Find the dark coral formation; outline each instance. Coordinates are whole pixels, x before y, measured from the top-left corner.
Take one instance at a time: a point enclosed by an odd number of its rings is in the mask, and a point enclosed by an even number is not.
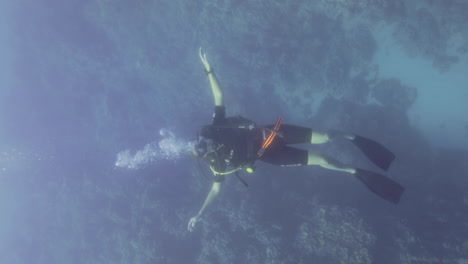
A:
[[[372,96],[379,102],[383,105],[386,106],[401,110],[407,110],[414,102],[417,98],[417,90],[416,88],[403,85],[398,79],[389,79],[378,82],[372,89]]]

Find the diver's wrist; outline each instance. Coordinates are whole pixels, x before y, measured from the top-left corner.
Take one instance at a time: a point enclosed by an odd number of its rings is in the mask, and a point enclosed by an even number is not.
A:
[[[198,223],[201,219],[201,214],[197,214],[195,217],[195,218]]]
[[[210,74],[214,74],[214,72],[212,68],[208,68],[210,69],[206,69],[205,72],[208,77]]]

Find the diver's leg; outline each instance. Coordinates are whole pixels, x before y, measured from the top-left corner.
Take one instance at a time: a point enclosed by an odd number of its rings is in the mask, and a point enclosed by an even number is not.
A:
[[[382,198],[390,202],[397,204],[400,200],[400,198],[404,191],[404,187],[393,180],[381,174],[347,166],[338,161],[314,151],[308,151],[287,146],[283,146],[271,151],[268,151],[259,159],[265,162],[277,165],[287,166],[302,165],[318,165],[324,168],[339,171],[351,173],[356,177],[370,190]]]
[[[330,130],[330,131],[326,133],[327,136],[330,141],[338,139],[343,139],[354,140],[356,136],[357,135],[350,134],[352,133],[347,133],[336,130]]]
[[[403,186],[397,182],[381,174],[361,169],[356,168],[352,168],[345,165],[336,160],[326,157],[319,153],[313,151],[309,151],[308,160],[308,165],[318,165],[324,168],[334,170],[340,171],[347,172],[352,174],[359,180],[370,190],[380,197],[394,204],[398,204],[401,196],[405,190]]]
[[[353,174],[355,173],[357,169],[346,165],[339,161],[329,157],[327,157],[320,153],[315,151],[309,150],[309,151],[288,146],[284,146],[280,148],[270,152],[267,151],[263,157],[259,159],[265,162],[277,165],[287,166],[302,165],[318,165],[326,169],[347,172]]]
[[[279,129],[280,135],[284,141],[285,144],[299,144],[303,143],[322,144],[339,138],[343,138],[353,140],[355,136],[348,133],[344,133],[336,131],[331,131],[327,133],[316,131],[311,128],[304,127],[287,124],[283,124]],[[270,125],[266,128],[273,129],[274,125]]]
[[[280,127],[279,131],[284,143],[287,144],[300,144],[304,143],[321,144],[328,142],[331,139],[327,133],[323,133],[315,131],[311,128],[304,127],[293,125],[288,124],[284,124]],[[273,126],[266,126],[272,130]]]
[[[297,144],[304,143],[321,144],[341,138],[348,139],[355,145],[375,164],[384,170],[387,170],[395,158],[394,154],[376,141],[356,135],[333,130],[327,133],[325,133],[314,131],[310,128],[286,124],[283,124],[279,130],[279,136],[284,144]],[[271,124],[268,128],[272,129]]]
[[[308,152],[308,156],[307,165],[318,165],[324,168],[333,170],[346,172],[354,174],[356,171],[356,169],[345,165],[342,163],[336,160],[329,157],[327,157],[318,152],[309,150]]]
[[[313,131],[311,137],[310,143],[315,144],[320,144],[327,143],[331,138],[329,135],[329,134],[316,131]]]
[[[308,150],[300,149],[288,146],[281,146],[281,147],[269,150],[268,148],[264,155],[260,159],[261,161],[277,165],[286,166],[309,165],[318,165],[324,168],[333,170],[346,172],[351,173],[355,173],[356,169],[345,165],[338,161],[331,158],[325,156],[318,152]]]
[[[354,140],[355,136],[351,134],[334,131],[332,131],[325,133],[321,132],[313,131],[310,143],[315,144],[322,144],[336,139],[341,138],[352,140]]]

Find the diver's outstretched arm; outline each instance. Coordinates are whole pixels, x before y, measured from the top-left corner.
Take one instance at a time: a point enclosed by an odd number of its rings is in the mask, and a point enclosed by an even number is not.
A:
[[[202,214],[205,210],[212,202],[215,199],[219,193],[221,185],[221,182],[214,182],[212,187],[209,193],[206,198],[204,203],[197,215],[191,218],[188,224],[188,229],[191,233],[193,231],[196,224],[200,219]]]
[[[223,106],[223,94],[218,82],[210,65],[206,57],[206,56],[205,52],[204,54],[201,47],[199,50],[199,55],[201,60],[205,67],[206,72],[210,81],[210,83],[214,97],[215,102],[215,106]]]

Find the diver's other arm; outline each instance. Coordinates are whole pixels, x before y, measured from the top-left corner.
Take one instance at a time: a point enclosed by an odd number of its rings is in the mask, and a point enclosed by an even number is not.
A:
[[[218,82],[208,61],[206,57],[206,54],[202,52],[202,48],[200,48],[199,51],[199,55],[201,60],[205,67],[206,72],[208,76],[212,90],[214,97],[216,107],[217,106],[223,106],[223,94]]]
[[[204,203],[197,215],[191,218],[188,224],[188,229],[191,233],[193,231],[196,224],[199,221],[202,214],[205,210],[212,202],[217,196],[218,195],[220,190],[221,182],[214,182],[212,187],[209,193],[206,198]]]

